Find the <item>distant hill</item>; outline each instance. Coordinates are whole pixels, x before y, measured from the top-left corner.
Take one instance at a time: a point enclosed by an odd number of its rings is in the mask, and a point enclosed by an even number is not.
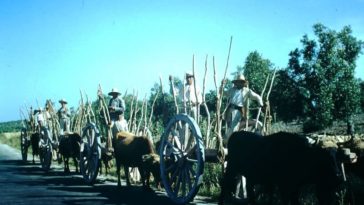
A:
[[[14,132],[21,131],[19,130],[23,127],[22,122],[23,121],[19,120],[17,121],[1,122],[0,123],[0,133],[9,132]]]

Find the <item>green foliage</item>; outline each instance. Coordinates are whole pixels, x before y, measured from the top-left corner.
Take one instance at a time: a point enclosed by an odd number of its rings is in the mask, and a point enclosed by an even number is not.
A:
[[[303,114],[310,119],[306,123],[307,130],[316,129],[321,129],[332,124],[334,119],[349,119],[354,113],[358,111],[360,97],[358,81],[354,77],[354,73],[356,66],[356,61],[364,44],[351,35],[352,32],[350,27],[346,26],[339,32],[334,31],[327,28],[321,24],[316,24],[313,27],[317,40],[311,40],[305,34],[301,41],[303,47],[301,50],[297,49],[293,50],[290,54],[289,66],[286,70],[289,78],[293,81],[293,90],[299,91],[296,96],[300,102],[290,102],[294,105],[297,104],[303,107]]]
[[[22,121],[20,120],[16,121],[2,122],[0,124],[0,133],[11,132],[16,132],[20,131],[21,128],[24,127]]]
[[[303,114],[304,106],[302,96],[299,89],[295,84],[296,84],[294,80],[290,78],[290,77],[286,70],[278,70],[276,76],[275,83],[270,96],[270,105],[272,110],[278,115],[276,120],[281,121],[288,122],[298,118],[302,118]]]
[[[361,81],[360,84],[360,99],[361,111],[364,112],[364,81]]]
[[[217,96],[216,91],[210,90],[209,92],[205,94],[205,102],[209,110],[210,114],[212,113],[216,113],[216,108]],[[201,108],[201,114],[202,116],[206,116],[206,112],[205,109]]]
[[[174,99],[172,95],[168,93],[159,93],[157,97],[157,99],[154,106],[153,121],[159,121],[163,123],[163,127],[165,127],[168,122],[176,113],[176,107],[175,109]],[[154,93],[153,93],[150,98],[149,103],[151,103],[154,99],[156,94]]]
[[[220,193],[220,181],[223,174],[222,175],[222,171],[221,164],[218,164],[206,163],[204,169],[204,182],[201,187],[199,191],[199,195],[203,195],[212,197],[213,198],[217,198]]]
[[[244,75],[249,82],[249,88],[253,90],[259,94],[261,94],[267,78],[270,73],[271,73],[270,68],[272,67],[272,63],[267,59],[265,59],[256,51],[254,51],[249,54],[246,59],[245,62],[243,69],[244,71]]]

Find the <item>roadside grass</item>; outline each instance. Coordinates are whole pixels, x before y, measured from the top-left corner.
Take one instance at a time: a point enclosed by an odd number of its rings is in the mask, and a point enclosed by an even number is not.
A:
[[[20,132],[8,132],[4,133],[0,133],[0,143],[5,144],[6,144],[19,150],[20,150]]]

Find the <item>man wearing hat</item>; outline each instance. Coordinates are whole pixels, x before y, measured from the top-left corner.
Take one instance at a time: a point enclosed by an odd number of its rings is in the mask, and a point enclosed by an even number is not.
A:
[[[52,129],[54,125],[52,123],[51,108],[51,102],[52,104],[51,100],[46,100],[44,114],[43,114],[45,118],[46,126],[48,129],[52,130]]]
[[[247,116],[246,117],[247,103],[249,99],[258,102],[259,106],[263,106],[263,102],[261,96],[255,93],[255,92],[248,88],[248,82],[242,74],[241,74],[236,76],[236,77],[233,81],[233,87],[227,92],[228,100],[228,107],[226,115],[227,125],[228,129],[225,136],[227,141],[232,133],[239,130],[240,124],[241,122],[246,120]],[[254,122],[249,122],[251,125]]]
[[[35,111],[36,115],[37,127],[37,131],[40,135],[41,137],[39,143],[39,147],[41,147],[45,146],[45,143],[46,139],[50,140],[51,143],[52,141],[52,136],[48,129],[47,129],[46,125],[46,121],[44,117],[44,113],[42,108],[40,106],[37,111],[36,109]]]
[[[108,107],[111,121],[112,121],[112,123],[119,120],[119,116],[123,114],[125,110],[125,103],[123,99],[122,99],[118,97],[122,94],[115,88],[113,88],[111,92],[110,92],[107,94],[113,97],[110,99]]]
[[[188,71],[185,75],[186,80],[186,84],[184,87],[179,89],[185,92],[179,92],[179,97],[181,98],[183,103],[186,104],[187,108],[187,113],[195,119],[197,118],[198,107],[202,102],[202,96],[200,88],[196,85],[194,83],[195,79],[193,73]]]
[[[60,126],[60,134],[63,135],[64,135],[66,131],[67,133],[70,132],[70,116],[71,116],[67,107],[67,101],[64,99],[59,100],[59,102],[61,104],[61,108],[59,109],[57,113],[59,118]]]
[[[46,124],[45,121],[43,113],[43,109],[40,107],[36,110],[34,110],[34,113],[36,121],[36,126],[39,133],[41,129],[41,128],[46,126],[44,125]]]

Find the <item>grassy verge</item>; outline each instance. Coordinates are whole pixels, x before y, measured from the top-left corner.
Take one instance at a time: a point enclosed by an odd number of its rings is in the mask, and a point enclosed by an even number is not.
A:
[[[20,132],[8,132],[4,133],[0,133],[0,143],[5,144],[6,144],[19,150],[20,150]]]

